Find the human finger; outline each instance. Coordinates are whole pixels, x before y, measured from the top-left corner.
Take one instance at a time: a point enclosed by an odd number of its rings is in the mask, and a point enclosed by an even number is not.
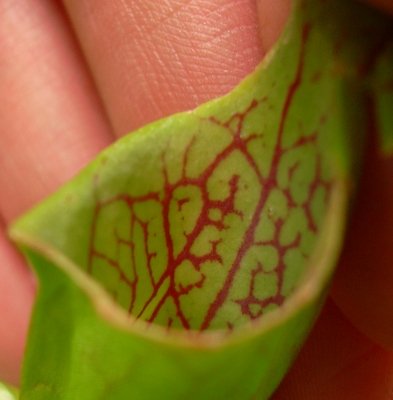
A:
[[[373,131],[366,151],[362,177],[349,230],[338,270],[334,280],[332,293],[335,301],[348,318],[363,332],[371,338],[387,348],[393,351],[393,244],[393,157],[384,155],[379,150],[376,133]]]
[[[393,394],[393,353],[389,353],[367,338],[355,328],[341,312],[332,300],[328,300],[320,317],[290,371],[271,400],[333,400],[355,400],[362,399],[385,400],[390,399]]]
[[[0,234],[0,308],[1,312],[0,331],[0,379],[17,385],[20,373],[20,368],[25,346],[25,338],[27,333],[29,320],[34,294],[34,289],[33,280],[21,257],[11,245],[7,239],[5,234],[4,225],[1,223]]]
[[[110,143],[111,139],[105,119],[97,96],[77,47],[67,26],[66,20],[57,3],[49,0],[37,2],[33,0],[3,0],[0,5],[0,93],[2,100],[0,111],[0,206],[1,214],[7,223],[52,191],[72,176],[101,149]]]
[[[87,59],[117,135],[122,135],[146,123],[170,114],[192,108],[208,100],[225,94],[261,61],[263,52],[259,38],[255,0],[170,0],[163,2],[140,0],[125,0],[120,2],[85,0],[63,0]]]

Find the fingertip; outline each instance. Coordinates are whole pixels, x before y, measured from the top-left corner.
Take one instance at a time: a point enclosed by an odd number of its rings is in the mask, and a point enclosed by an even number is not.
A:
[[[363,169],[363,173],[342,256],[332,289],[332,295],[337,305],[352,323],[367,336],[389,350],[393,350],[393,271],[392,267],[393,251],[393,157],[382,155],[378,148],[377,139],[374,131],[368,144]]]
[[[254,69],[263,56],[259,39],[255,0],[182,0],[161,2],[147,2],[143,0],[127,0],[119,2],[85,0],[81,1],[67,0],[65,4],[105,104],[116,134],[120,136],[152,121],[174,113],[191,109],[202,103],[225,94]],[[94,19],[90,14],[94,3]],[[107,26],[106,31],[94,28]]]
[[[1,313],[0,336],[0,379],[15,385],[19,384],[21,366],[25,348],[26,339],[35,291],[35,284],[31,273],[26,267],[21,257],[15,250],[7,239],[4,230],[0,228],[0,307]]]
[[[292,4],[292,0],[277,0],[273,1],[269,0],[257,0],[257,6],[260,29],[260,33],[263,49],[267,53],[278,39],[282,32],[290,12]]]
[[[8,223],[52,192],[65,182],[70,179],[102,149],[111,143],[113,139],[110,128],[95,89],[60,4],[49,0],[37,2],[33,0],[2,0],[0,4],[0,95],[2,99],[0,110],[0,185],[1,189],[0,204],[0,215]]]
[[[333,399],[338,400],[361,399],[386,400],[393,387],[391,380],[393,369],[393,355],[385,351],[367,338],[353,326],[332,301],[329,298],[316,324],[293,366],[272,399],[277,400],[329,400]]]

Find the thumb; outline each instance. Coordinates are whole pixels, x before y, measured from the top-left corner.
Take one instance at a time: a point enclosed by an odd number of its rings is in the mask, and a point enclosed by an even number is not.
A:
[[[260,33],[262,46],[265,51],[270,49],[277,40],[280,35],[289,14],[292,2],[291,0],[277,0],[273,1],[269,0],[258,0],[257,2],[259,25],[260,23]]]
[[[91,0],[78,1],[66,0],[64,4],[108,114],[116,135],[121,135],[158,118],[192,108],[210,99],[223,95],[233,88],[242,78],[254,69],[280,32],[290,0],[259,1],[259,13],[256,0],[168,0],[164,5],[160,2],[147,2],[143,0],[125,0],[121,2],[105,1],[94,7],[94,16],[90,11],[96,3]],[[260,26],[259,30],[257,14],[259,14]]]

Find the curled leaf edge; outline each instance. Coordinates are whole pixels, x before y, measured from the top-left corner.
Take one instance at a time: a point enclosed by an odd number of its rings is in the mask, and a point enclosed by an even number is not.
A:
[[[327,213],[318,239],[315,248],[306,265],[305,271],[296,289],[286,300],[282,306],[260,317],[253,321],[237,327],[231,331],[221,329],[202,331],[191,330],[187,331],[174,328],[170,329],[135,318],[120,307],[109,295],[104,288],[59,251],[47,244],[25,233],[15,224],[9,229],[9,236],[21,249],[28,248],[42,255],[63,271],[86,294],[93,305],[98,315],[117,328],[126,332],[167,345],[194,348],[222,348],[267,333],[291,318],[308,305],[316,302],[327,285],[334,270],[344,236],[350,184],[343,178],[336,181],[332,190]]]

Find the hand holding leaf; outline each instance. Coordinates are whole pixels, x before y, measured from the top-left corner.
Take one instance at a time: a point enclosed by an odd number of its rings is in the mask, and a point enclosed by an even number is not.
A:
[[[224,310],[224,317],[219,317],[218,321],[228,322],[227,327],[232,329],[234,323],[226,317],[238,319],[233,302],[241,311],[241,315],[253,318],[258,317],[263,311],[263,306],[281,305],[284,286],[289,287],[289,295],[297,283],[297,277],[302,276],[302,272],[298,270],[298,275],[291,274],[289,279],[279,272],[291,270],[291,265],[302,266],[304,262],[283,260],[287,251],[294,253],[299,252],[306,260],[313,251],[313,238],[318,232],[319,218],[324,219],[324,203],[330,204],[330,193],[336,179],[345,184],[345,171],[351,171],[351,162],[345,161],[347,157],[351,158],[352,148],[342,142],[339,132],[348,122],[348,114],[344,119],[340,113],[340,107],[335,107],[334,101],[329,103],[329,98],[336,99],[337,90],[352,91],[351,85],[342,85],[339,80],[333,84],[326,79],[314,77],[314,84],[320,85],[326,95],[325,98],[318,99],[309,111],[315,119],[310,125],[313,129],[309,132],[305,131],[293,110],[295,97],[308,98],[308,93],[311,89],[305,83],[312,70],[307,64],[306,49],[312,48],[312,26],[306,18],[295,31],[300,35],[291,34],[297,41],[288,46],[292,51],[282,52],[283,56],[297,60],[292,65],[296,67],[287,77],[288,81],[283,80],[278,90],[278,94],[282,91],[281,113],[276,113],[276,121],[267,122],[267,128],[276,132],[274,136],[266,136],[275,139],[272,143],[266,142],[266,138],[250,121],[255,121],[253,111],[272,105],[261,96],[249,90],[250,83],[255,84],[252,80],[243,86],[243,95],[248,90],[249,102],[247,96],[243,96],[244,106],[237,104],[239,111],[231,111],[231,101],[221,101],[225,106],[213,104],[197,111],[195,123],[189,124],[191,120],[190,116],[185,117],[185,126],[180,125],[182,132],[189,132],[182,136],[190,139],[183,144],[179,143],[172,145],[171,140],[172,133],[167,133],[165,137],[157,136],[157,152],[153,154],[151,165],[151,183],[157,188],[144,194],[143,184],[138,184],[138,176],[134,176],[135,180],[131,187],[131,194],[122,192],[111,197],[106,197],[106,192],[110,193],[113,189],[112,183],[117,181],[121,185],[121,177],[113,180],[110,176],[107,180],[104,164],[108,164],[108,159],[104,156],[100,158],[102,165],[97,170],[98,162],[79,181],[87,180],[92,182],[93,188],[90,195],[82,196],[86,202],[92,196],[93,211],[90,234],[90,253],[87,268],[93,274],[93,263],[97,264],[97,259],[107,264],[105,270],[108,266],[113,268],[122,282],[128,284],[131,300],[123,297],[124,292],[115,287],[114,292],[115,297],[120,294],[122,301],[133,307],[138,301],[142,302],[141,316],[149,307],[154,296],[138,300],[135,294],[138,290],[135,283],[138,279],[132,280],[122,275],[122,270],[119,270],[119,261],[115,261],[104,251],[97,247],[101,239],[96,236],[96,226],[104,220],[104,226],[110,226],[114,214],[106,209],[117,202],[124,204],[124,211],[122,217],[118,220],[135,221],[130,223],[139,226],[139,236],[143,240],[137,240],[121,237],[120,233],[134,234],[134,225],[131,231],[120,227],[118,232],[116,227],[105,233],[114,235],[115,245],[115,257],[119,256],[119,249],[124,245],[128,245],[128,259],[143,253],[143,248],[139,253],[133,248],[138,243],[147,243],[144,254],[156,258],[167,259],[171,256],[175,261],[174,254],[181,254],[183,249],[189,247],[193,251],[185,252],[187,261],[191,261],[191,268],[181,269],[182,263],[168,263],[163,265],[175,265],[175,269],[185,272],[185,286],[180,278],[174,272],[165,274],[155,280],[154,274],[157,270],[149,269],[152,288],[157,287],[157,294],[160,290],[163,295],[157,306],[152,308],[151,318],[163,319],[163,325],[182,324],[184,328],[188,328],[188,318],[193,319],[195,314],[183,315],[184,304],[180,304],[181,296],[187,297],[189,292],[199,288],[205,297],[203,282],[212,278],[202,271],[199,277],[192,274],[193,269],[198,272],[206,267],[206,263],[214,261],[223,266],[230,265],[229,274],[222,279],[223,285],[218,291],[214,301],[210,302],[199,326],[203,329],[208,328],[210,323],[221,310],[222,305],[226,310],[229,306],[229,314]],[[278,262],[258,259],[259,250],[256,257],[253,255],[247,265],[255,264],[255,269],[250,270],[251,281],[244,280],[233,287],[237,296],[247,286],[249,291],[243,299],[228,295],[232,287],[235,276],[241,268],[243,258],[250,257],[255,247],[259,249],[264,249],[270,247],[278,253]],[[215,159],[214,154],[223,154],[208,172],[204,173],[212,163],[205,165],[195,162],[201,158],[195,156],[201,147],[206,148],[200,144],[203,140],[204,125],[213,131],[216,147],[211,149],[210,161]],[[159,232],[164,231],[167,240],[164,244],[171,249],[166,255],[164,250],[147,239],[150,233]],[[271,274],[276,277],[266,286],[267,278],[256,294],[254,290],[258,276],[268,272],[262,268],[270,264]],[[328,106],[333,115],[334,127],[337,134],[329,137],[330,142],[326,141],[324,130],[331,132],[325,124],[330,128],[328,118],[324,115]],[[149,133],[144,136],[140,134],[131,150],[139,149],[135,154],[142,156],[146,138],[154,137],[154,133]],[[212,231],[205,234],[200,227],[200,214],[205,215],[205,222],[204,226],[216,228],[221,233],[225,232],[224,239]],[[255,152],[261,146],[269,149],[265,153],[267,164],[258,164]],[[190,219],[190,212],[184,214],[184,209],[190,202],[200,213],[195,220]],[[281,207],[275,208],[280,203],[276,198],[271,207],[268,201],[272,189],[279,192],[274,196],[283,198]],[[350,82],[354,75],[350,68],[346,69],[345,65],[341,76]],[[193,245],[199,238],[202,243],[197,249],[192,249],[189,240],[190,233],[198,232],[191,241]],[[236,245],[236,238],[231,240],[231,229],[238,232],[243,229],[244,233]],[[265,74],[266,81],[260,80],[262,89],[273,83],[266,69]],[[241,170],[231,170],[231,162],[223,167],[222,162],[231,157],[237,162],[233,164]],[[174,216],[180,223],[180,228],[170,224],[168,215]],[[142,270],[138,266],[139,259],[133,263],[135,269],[134,277],[139,278],[139,274]],[[74,201],[71,196],[67,195],[67,207],[72,211]],[[250,189],[250,183],[258,181],[261,185],[261,189],[255,188]],[[258,225],[264,215],[266,222],[259,234]],[[84,233],[78,232],[78,229],[71,229],[77,235],[72,239],[83,238]],[[183,162],[184,169],[179,172],[176,163],[180,158]],[[151,206],[138,211],[142,202],[150,202]],[[235,255],[226,252],[227,243],[235,244],[231,250]],[[296,125],[297,131],[292,127],[286,135],[286,124]],[[319,150],[324,142],[326,146],[326,152],[321,156]],[[118,161],[118,156],[123,151],[120,143],[117,149],[116,164]],[[265,298],[258,298],[264,286],[267,293]],[[211,193],[211,188],[219,187],[223,187],[217,194]],[[167,275],[169,283],[169,289],[162,289]],[[102,281],[105,285],[110,284],[107,273]],[[325,248],[329,240],[325,238],[319,241],[324,244],[321,248]],[[174,312],[167,303],[168,298],[174,303]],[[332,154],[335,158],[335,168],[331,169]],[[345,193],[345,187],[338,191],[333,189],[333,193]],[[155,124],[155,128],[169,130],[164,126]],[[262,391],[269,391],[269,385],[263,385]],[[189,281],[190,277],[195,277],[194,287]],[[306,222],[302,229],[298,224],[302,220]],[[288,218],[293,210],[298,216]],[[269,221],[273,227],[273,233],[269,232]],[[279,51],[277,51],[275,61],[280,60]],[[71,250],[72,258],[80,256]],[[56,234],[50,234],[52,240],[56,241]],[[307,171],[311,170],[317,171],[310,176]],[[28,222],[22,229],[30,229]],[[160,315],[163,306],[165,309],[164,316]],[[289,226],[288,233],[285,235],[285,226]],[[287,158],[287,160],[281,168],[280,163]],[[61,196],[65,194],[64,190],[57,198],[61,200]],[[332,248],[328,246],[330,260]],[[287,346],[292,342],[283,339]],[[319,191],[319,201],[314,198]],[[68,261],[64,260],[59,263],[66,265]],[[217,209],[221,210],[221,215],[213,210]],[[358,57],[356,50],[351,56]],[[253,174],[257,176],[258,180],[252,179]],[[111,182],[106,190],[106,181]],[[334,217],[337,222],[337,208]],[[324,230],[323,238],[329,230]],[[138,171],[142,168],[134,168],[133,171]],[[253,205],[253,192],[256,200]],[[247,221],[241,229],[243,220]],[[287,225],[290,218],[294,221]],[[280,346],[281,350],[285,350],[285,346]],[[153,175],[158,170],[160,175]],[[148,293],[149,288],[141,293]],[[340,204],[336,198],[335,205]],[[297,225],[300,229],[293,231]],[[260,234],[265,240],[260,240]],[[327,271],[325,266],[321,271]],[[311,189],[302,191],[298,188],[305,189]],[[227,263],[223,262],[224,255]],[[370,46],[374,42],[370,39]],[[138,163],[138,156],[134,162]],[[68,244],[60,239],[64,245]],[[189,310],[187,303],[185,310]],[[101,213],[104,208],[104,217]],[[41,231],[48,233],[47,229]],[[351,111],[356,111],[356,106]],[[167,217],[169,222],[164,222]],[[335,238],[332,243],[337,243]],[[208,273],[213,273],[211,268]],[[113,161],[109,158],[109,164]],[[159,165],[158,169],[153,165]],[[89,173],[93,178],[89,179]],[[33,221],[33,229],[36,222]],[[203,200],[198,202],[199,197]],[[339,15],[344,17],[345,13]],[[337,226],[334,224],[326,226]],[[81,261],[76,262],[82,265]],[[191,260],[191,256],[196,258]]]

